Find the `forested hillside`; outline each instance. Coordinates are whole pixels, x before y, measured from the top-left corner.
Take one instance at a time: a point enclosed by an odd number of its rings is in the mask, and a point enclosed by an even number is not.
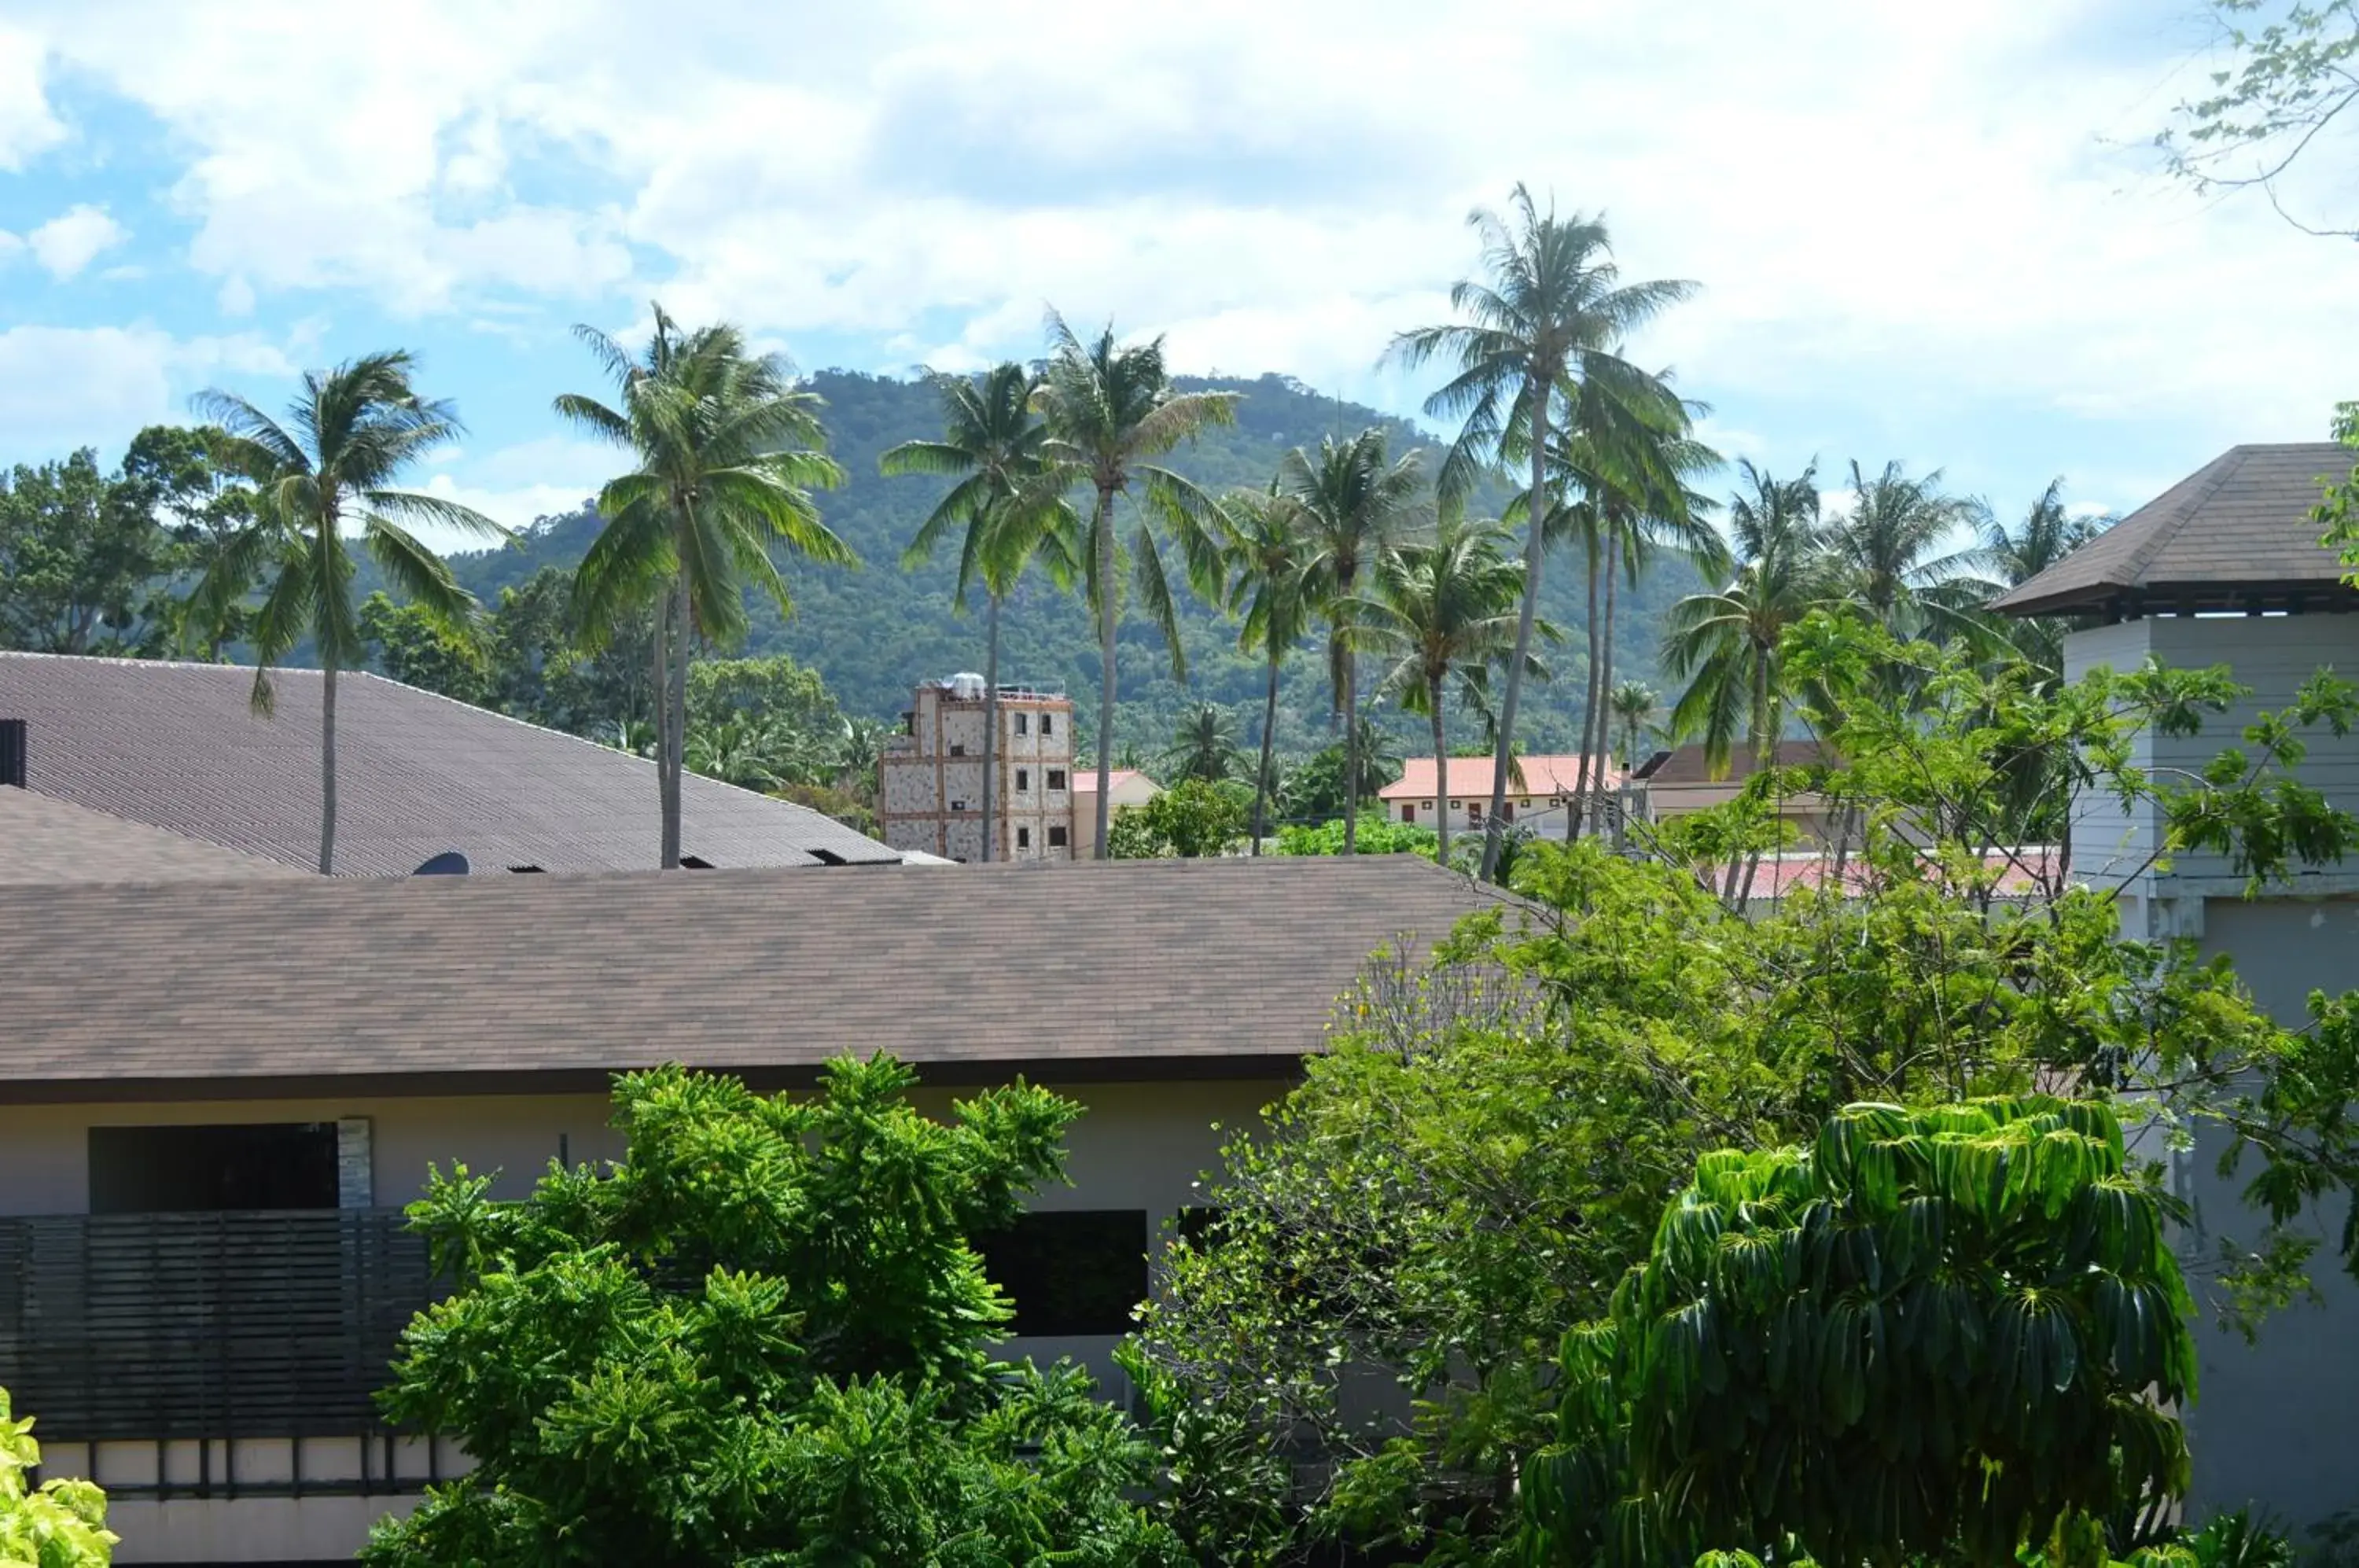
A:
[[[863,558],[861,570],[789,566],[796,599],[790,615],[756,605],[746,653],[787,652],[819,671],[848,713],[885,716],[899,712],[915,680],[983,668],[981,604],[965,616],[953,613],[954,553],[904,572],[900,553],[941,490],[938,478],[880,478],[877,455],[894,443],[940,433],[935,394],[921,383],[828,370],[811,378],[849,484],[821,497],[825,518]],[[1150,755],[1168,742],[1180,713],[1190,702],[1208,700],[1236,710],[1241,733],[1256,734],[1263,677],[1259,660],[1237,651],[1234,626],[1203,604],[1190,601],[1184,632],[1190,681],[1175,682],[1161,637],[1143,616],[1125,616],[1117,740]],[[1285,449],[1382,423],[1401,450],[1429,443],[1408,423],[1327,397],[1281,376],[1250,381],[1183,379],[1182,387],[1242,392],[1237,423],[1174,455],[1170,465],[1212,489],[1266,485]],[[1003,620],[1002,680],[1066,686],[1091,718],[1100,673],[1096,640],[1084,605],[1036,574],[1023,584]],[[1579,561],[1554,559],[1542,609],[1574,639],[1549,656],[1555,682],[1527,696],[1524,748],[1537,752],[1573,744],[1582,670],[1583,586]],[[455,557],[459,576],[487,602],[544,565],[572,566],[597,528],[595,515],[583,511],[545,521],[515,548]],[[1651,678],[1661,609],[1695,584],[1691,573],[1676,566],[1658,571],[1617,609],[1616,674]],[[1308,651],[1291,663],[1281,698],[1280,747],[1299,752],[1325,743],[1324,667]],[[1421,740],[1421,721],[1408,722],[1386,710],[1385,723]]]

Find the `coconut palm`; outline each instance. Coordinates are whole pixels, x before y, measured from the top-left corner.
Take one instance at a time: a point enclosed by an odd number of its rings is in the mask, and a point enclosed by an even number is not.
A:
[[[190,597],[184,626],[201,635],[231,625],[250,588],[267,577],[262,604],[243,620],[256,658],[253,705],[265,713],[272,707],[271,669],[309,635],[321,670],[321,806],[319,871],[332,874],[337,810],[337,676],[366,657],[353,593],[354,563],[344,537],[349,527],[390,582],[448,629],[471,628],[476,605],[440,558],[402,525],[424,523],[479,537],[506,538],[509,531],[472,509],[440,497],[389,487],[417,460],[463,433],[451,404],[419,397],[412,384],[413,358],[404,351],[364,355],[324,372],[306,373],[283,425],[238,395],[211,388],[195,398],[197,411],[227,432],[220,452],[224,465],[245,473],[256,485],[253,513],[223,541]]]
[[[1981,593],[1965,579],[1978,562],[1975,537],[1988,515],[1977,500],[1943,494],[1940,470],[1912,479],[1897,461],[1890,462],[1871,480],[1855,461],[1852,462],[1853,500],[1848,514],[1825,525],[1823,539],[1832,573],[1832,593],[1864,607],[1871,615],[1901,635],[1936,634],[1959,629],[1962,613],[1978,601]]]
[[[821,522],[810,491],[842,484],[843,471],[822,452],[821,399],[799,387],[783,355],[752,354],[740,329],[724,323],[685,332],[658,305],[647,346],[637,355],[593,327],[574,329],[617,386],[618,407],[574,393],[557,397],[555,410],[571,423],[634,452],[638,466],[604,485],[597,500],[603,525],[576,571],[573,602],[584,638],[596,647],[653,604],[661,866],[679,866],[686,714],[686,674],[693,639],[732,642],[746,628],[745,593],[750,583],[786,611],[791,596],[772,552],[778,547],[821,563],[857,565],[853,552]]]
[[[1158,760],[1170,783],[1192,779],[1219,784],[1234,776],[1240,758],[1234,719],[1226,711],[1211,702],[1200,702],[1190,709],[1175,733],[1172,745]]]
[[[1541,212],[1520,183],[1512,196],[1513,223],[1483,209],[1469,216],[1482,238],[1487,280],[1463,279],[1451,289],[1452,307],[1465,321],[1408,332],[1395,340],[1394,353],[1413,368],[1440,355],[1454,362],[1455,375],[1425,404],[1429,414],[1464,421],[1438,474],[1444,504],[1458,502],[1490,466],[1521,461],[1528,465],[1524,590],[1516,650],[1506,668],[1482,875],[1494,875],[1521,684],[1540,591],[1547,520],[1554,508],[1547,465],[1551,432],[1586,384],[1650,397],[1649,378],[1621,357],[1618,345],[1659,311],[1691,294],[1694,285],[1678,280],[1622,284],[1603,220]]]
[[[2049,484],[2029,507],[2020,523],[2011,528],[1995,517],[1985,518],[1981,548],[1976,553],[1977,564],[2003,588],[2020,586],[2093,539],[2112,523],[2111,517],[2070,515],[2062,499],[2063,479],[2060,476]],[[2054,617],[1983,617],[1995,653],[2020,656],[2053,679],[2061,679],[2064,623]]]
[[[1240,491],[1225,498],[1222,510],[1224,552],[1231,575],[1227,606],[1240,616],[1240,647],[1266,655],[1266,682],[1252,821],[1253,854],[1259,856],[1267,829],[1266,808],[1275,786],[1274,745],[1276,717],[1282,661],[1307,632],[1311,615],[1307,571],[1312,551],[1301,508],[1277,493],[1275,484],[1264,491]]]
[[[1739,464],[1745,490],[1730,503],[1730,530],[1737,566],[1723,588],[1681,598],[1669,611],[1662,663],[1666,672],[1689,683],[1672,711],[1672,726],[1677,734],[1700,735],[1710,769],[1723,775],[1740,733],[1764,763],[1772,757],[1783,726],[1779,648],[1784,633],[1822,600],[1826,568],[1819,552],[1821,500],[1810,467],[1790,481],[1778,481],[1746,461]]]
[[[1023,365],[1008,361],[978,378],[934,376],[944,414],[942,439],[903,442],[881,454],[884,474],[932,474],[957,476],[903,553],[905,569],[920,564],[956,529],[962,529],[954,602],[962,610],[971,586],[980,584],[986,597],[985,721],[983,757],[984,862],[992,860],[998,829],[995,808],[999,718],[997,674],[1002,604],[1033,559],[1045,556],[1060,582],[1071,583],[1074,546],[1072,511],[1060,495],[1064,478],[1048,453],[1049,431],[1031,406],[1041,378]]]
[[[1304,564],[1309,594],[1328,626],[1332,707],[1345,718],[1345,806],[1343,854],[1355,854],[1359,783],[1356,648],[1352,629],[1368,574],[1386,552],[1403,542],[1417,519],[1422,491],[1421,463],[1418,452],[1389,462],[1385,431],[1372,427],[1346,441],[1326,437],[1315,454],[1298,446],[1281,459],[1275,485],[1280,496],[1298,509],[1310,545]]]
[[[1174,528],[1190,576],[1208,597],[1217,596],[1221,554],[1214,530],[1207,526],[1214,504],[1188,480],[1149,462],[1212,426],[1234,423],[1236,394],[1178,391],[1171,386],[1161,338],[1129,347],[1117,346],[1111,327],[1085,344],[1053,310],[1049,318],[1052,353],[1035,400],[1049,426],[1048,456],[1084,481],[1093,495],[1082,558],[1089,602],[1097,618],[1100,639],[1101,689],[1097,727],[1096,843],[1107,843],[1116,677],[1118,607],[1116,503],[1138,482],[1150,506]],[[1139,597],[1164,634],[1177,676],[1186,669],[1169,584],[1154,528],[1142,514],[1128,541]]]
[[[1607,702],[1615,725],[1624,768],[1636,767],[1638,750],[1658,713],[1658,696],[1651,688],[1639,681],[1625,680],[1613,688]]]
[[[1519,617],[1521,567],[1507,553],[1513,535],[1496,520],[1468,520],[1462,516],[1441,520],[1430,543],[1407,545],[1386,553],[1376,564],[1371,592],[1358,603],[1349,634],[1358,645],[1391,659],[1377,690],[1396,696],[1405,709],[1428,716],[1436,769],[1438,860],[1449,865],[1449,746],[1444,717],[1451,695],[1483,695],[1491,665],[1512,658]],[[1554,639],[1556,629],[1540,621],[1539,635]]]

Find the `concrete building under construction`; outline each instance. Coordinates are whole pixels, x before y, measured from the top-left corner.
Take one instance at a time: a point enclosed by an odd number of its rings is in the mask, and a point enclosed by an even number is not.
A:
[[[983,677],[963,673],[918,685],[904,720],[904,734],[890,742],[881,759],[880,819],[887,846],[968,862],[983,861],[987,833],[993,862],[1074,859],[1072,794],[1074,760],[1071,701],[1061,691],[1026,685],[1001,685],[998,693],[998,734],[990,763],[995,776],[990,821],[984,815],[984,743],[989,706]]]

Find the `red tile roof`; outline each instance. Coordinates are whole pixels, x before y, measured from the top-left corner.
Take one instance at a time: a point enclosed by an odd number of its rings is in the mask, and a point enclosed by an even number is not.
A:
[[[1507,794],[1516,797],[1571,795],[1578,786],[1579,755],[1529,755],[1517,759],[1523,779],[1519,785],[1511,773]],[[1487,800],[1492,790],[1494,765],[1493,757],[1450,757],[1448,778],[1451,798],[1478,797]],[[1423,800],[1436,799],[1436,760],[1429,756],[1406,758],[1403,778],[1379,791],[1380,799]],[[1611,789],[1618,785],[1622,771],[1609,757],[1592,758],[1592,789]]]

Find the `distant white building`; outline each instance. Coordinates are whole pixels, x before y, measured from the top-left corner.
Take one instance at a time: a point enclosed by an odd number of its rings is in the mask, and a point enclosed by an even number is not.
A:
[[[1493,793],[1494,760],[1486,757],[1451,757],[1447,765],[1447,796],[1439,793],[1436,758],[1429,756],[1407,758],[1402,778],[1378,792],[1386,816],[1404,823],[1435,826],[1445,810],[1452,833],[1482,827]],[[1551,824],[1561,833],[1568,807],[1580,787],[1580,758],[1577,754],[1518,757],[1507,787],[1502,817],[1545,835]],[[1609,804],[1622,779],[1622,770],[1606,756],[1591,759],[1590,786],[1593,797]]]
[[[1022,685],[1002,685],[998,694],[999,730],[992,764],[995,775],[990,823],[984,821],[984,740],[989,706],[982,676],[963,674],[919,684],[903,719],[904,734],[889,743],[880,761],[880,820],[888,846],[966,862],[982,861],[987,832],[994,861],[1072,860],[1074,853],[1072,702],[1060,691]]]

